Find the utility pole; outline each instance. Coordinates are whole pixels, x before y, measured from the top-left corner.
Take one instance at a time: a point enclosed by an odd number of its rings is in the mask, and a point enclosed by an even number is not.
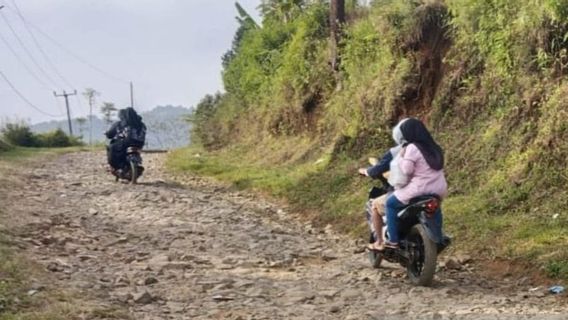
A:
[[[55,97],[64,97],[65,99],[67,114],[68,119],[69,131],[70,136],[73,136],[72,125],[69,105],[68,96],[72,96],[77,94],[76,90],[74,90],[74,93],[67,93],[64,91],[63,90],[63,94],[58,95],[55,91],[53,92]]]
[[[130,95],[131,105],[130,105],[133,109],[134,107],[134,94],[133,83],[131,80],[130,85]]]
[[[95,102],[95,97],[101,94],[94,89],[92,88],[86,88],[84,93],[83,91],[83,96],[87,98],[88,99],[89,107],[89,145],[92,146],[92,131],[93,111],[93,106]]]
[[[340,43],[342,34],[342,28],[345,22],[345,0],[331,0],[330,5],[330,18],[331,42],[331,66],[333,71],[337,73],[339,70],[340,59],[339,48]]]
[[[90,97],[89,100],[89,146],[93,147],[92,146],[92,129],[93,105],[93,99],[95,98]]]

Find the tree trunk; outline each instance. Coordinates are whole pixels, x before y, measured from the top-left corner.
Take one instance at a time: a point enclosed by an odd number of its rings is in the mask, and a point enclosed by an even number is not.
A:
[[[345,0],[331,0],[330,5],[330,19],[331,41],[331,66],[334,71],[339,71],[340,58],[339,54],[338,45],[341,39],[342,26],[345,22]]]

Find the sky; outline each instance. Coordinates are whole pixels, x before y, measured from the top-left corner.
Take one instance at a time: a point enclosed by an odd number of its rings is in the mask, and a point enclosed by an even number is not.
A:
[[[119,109],[130,105],[129,80],[134,84],[135,107],[141,111],[149,110],[158,105],[181,105],[187,107],[194,106],[206,94],[222,90],[221,67],[221,57],[230,47],[233,36],[238,26],[235,18],[237,14],[233,0],[0,0],[0,6],[5,6],[0,12],[0,103],[0,119],[24,120],[34,123],[50,120],[66,119],[64,97],[56,98],[53,93],[73,92],[77,89],[78,95],[69,97],[72,118],[88,115],[89,109],[87,101],[81,94],[87,88],[93,88],[100,92],[93,113],[98,114],[102,102],[114,102]],[[261,0],[239,0],[240,4],[259,21],[257,7]],[[6,77],[23,97],[19,96],[1,75]],[[27,25],[18,14],[18,7]],[[23,98],[40,110],[35,110]]]

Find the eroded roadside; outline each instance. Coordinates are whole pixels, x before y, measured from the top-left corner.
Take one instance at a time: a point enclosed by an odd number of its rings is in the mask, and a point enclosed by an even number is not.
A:
[[[415,288],[406,283],[401,269],[394,265],[387,265],[379,271],[370,268],[363,253],[354,254],[355,243],[328,230],[319,230],[300,224],[275,205],[188,178],[183,186],[173,182],[162,169],[163,154],[145,154],[146,174],[140,185],[133,186],[115,182],[104,171],[104,155],[100,153],[74,153],[37,165],[25,172],[11,172],[11,178],[20,182],[11,187],[0,186],[6,204],[5,223],[28,258],[41,264],[52,275],[47,279],[37,279],[39,286],[64,288],[81,296],[80,301],[122,312],[102,314],[90,313],[89,318],[121,318],[128,314],[135,319],[567,319],[568,307],[564,301],[544,293],[542,289],[530,291],[536,286],[525,281],[488,281],[478,277],[464,266],[461,271],[441,269],[434,288]]]

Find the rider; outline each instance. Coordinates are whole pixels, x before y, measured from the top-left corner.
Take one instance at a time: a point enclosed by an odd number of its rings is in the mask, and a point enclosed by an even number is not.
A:
[[[146,126],[142,121],[142,117],[138,115],[136,111],[130,107],[124,109],[119,110],[118,114],[119,120],[112,124],[112,126],[105,133],[106,137],[111,140],[107,150],[108,163],[113,170],[120,170],[126,166],[126,152],[128,147],[133,146],[143,148],[144,142],[137,139],[133,139],[129,133],[134,129],[134,131],[146,132]]]
[[[403,174],[409,177],[409,182],[404,186],[395,190],[393,194],[389,196],[386,202],[387,230],[389,235],[389,239],[385,244],[386,247],[397,248],[399,244],[397,217],[398,212],[408,205],[409,201],[414,198],[423,195],[436,195],[441,198],[447,196],[447,184],[443,170],[444,164],[444,158],[443,151],[433,138],[425,126],[420,120],[414,118],[410,118],[400,125],[400,130],[405,141],[404,146],[400,152],[400,157],[395,158],[399,167]],[[439,209],[436,213],[437,222],[441,227],[442,219],[441,212]]]
[[[372,167],[359,169],[359,173],[363,175],[368,176],[374,179],[383,179],[383,174],[390,171],[389,182],[390,186],[385,194],[370,200],[367,205],[367,210],[371,224],[372,230],[376,234],[375,242],[369,245],[369,250],[378,250],[380,251],[384,249],[383,236],[382,238],[383,220],[382,218],[385,214],[385,207],[387,198],[391,195],[394,189],[401,187],[400,179],[393,179],[393,170],[397,170],[399,168],[391,167],[391,163],[402,149],[405,142],[402,136],[401,125],[409,118],[405,118],[398,123],[393,129],[392,135],[395,142],[396,146],[390,149],[385,153],[380,161]],[[406,181],[402,183],[406,185]],[[400,172],[398,176],[402,175]],[[405,180],[406,176],[402,179]]]

